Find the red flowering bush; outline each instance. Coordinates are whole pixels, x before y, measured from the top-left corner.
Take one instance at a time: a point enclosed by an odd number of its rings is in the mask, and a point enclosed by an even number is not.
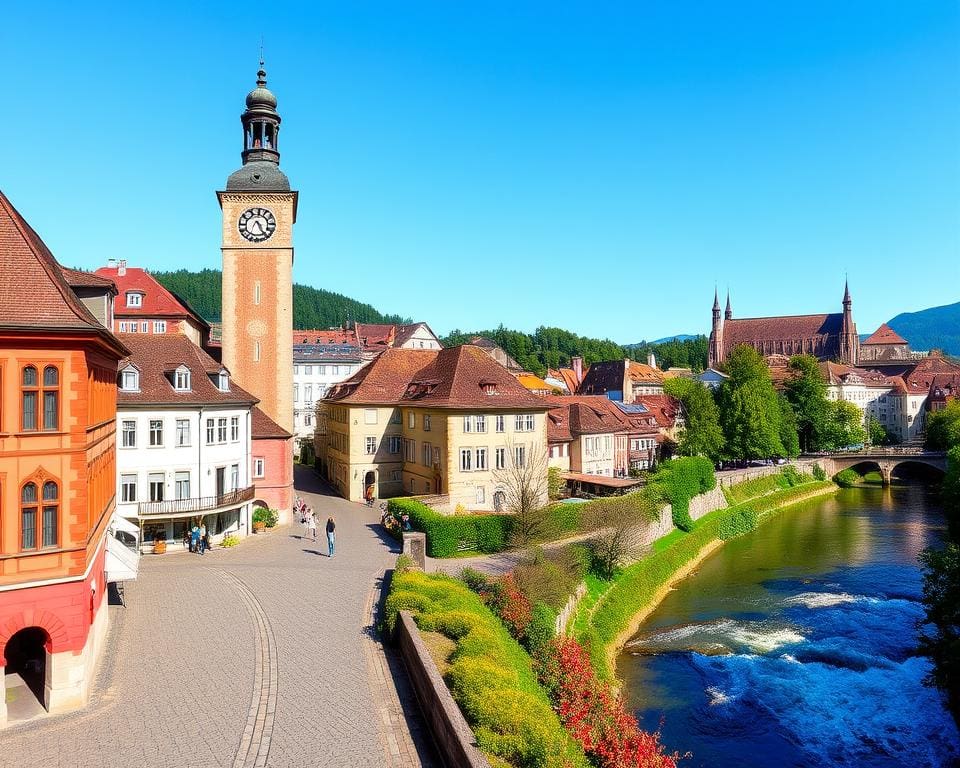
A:
[[[507,574],[498,582],[492,585],[489,592],[484,596],[488,605],[503,621],[507,626],[514,638],[521,642],[525,640],[532,615],[532,606],[530,600],[518,587],[512,574]]]
[[[537,662],[537,670],[540,681],[548,691],[562,722],[569,733],[600,768],[676,768],[677,754],[666,754],[659,740],[659,733],[650,734],[641,730],[634,717],[625,711],[621,699],[613,694],[610,687],[597,679],[587,654],[579,643],[569,638],[561,638],[553,642]]]

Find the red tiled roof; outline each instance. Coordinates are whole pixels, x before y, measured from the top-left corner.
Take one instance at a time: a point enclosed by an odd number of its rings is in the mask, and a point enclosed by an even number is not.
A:
[[[886,345],[890,344],[903,345],[909,343],[893,330],[888,324],[884,323],[869,337],[864,341],[860,345]]]
[[[317,344],[340,345],[357,345],[357,338],[355,330],[334,329],[313,329],[299,330],[295,329],[293,332],[293,344]]]
[[[938,376],[960,373],[960,365],[955,363],[940,355],[931,354],[930,356],[921,359],[904,377],[906,388],[911,394],[923,394],[927,392]]]
[[[820,362],[820,368],[828,384],[834,385],[843,383],[849,377],[859,377],[865,386],[882,388],[895,386],[896,382],[893,378],[877,371],[829,361]]]
[[[723,324],[723,336],[724,358],[738,345],[752,346],[763,354],[776,353],[792,354],[805,353],[814,354],[822,359],[838,357],[840,352],[840,338],[844,316],[840,313],[736,319],[725,320]]]
[[[663,372],[648,365],[624,359],[619,360],[596,362],[592,364],[585,374],[577,392],[583,394],[604,394],[610,392],[623,392],[627,380],[633,383],[642,384],[663,384]]]
[[[70,287],[87,287],[102,288],[110,290],[114,294],[118,293],[116,287],[111,279],[96,275],[95,273],[61,267],[61,270]]]
[[[416,331],[422,326],[433,334],[428,325],[424,321],[401,325],[389,324],[357,323],[355,327],[356,338],[361,347],[367,350],[399,347],[411,338]]]
[[[576,393],[580,383],[577,379],[575,371],[571,368],[561,368],[556,370],[552,369],[548,369],[548,375],[563,381],[568,391],[571,395]],[[585,370],[589,371],[589,367]]]
[[[672,396],[663,394],[665,395],[641,395],[636,398],[636,402],[641,403],[651,411],[656,418],[658,427],[669,429],[675,426],[677,418],[681,413],[681,406],[679,401]]]
[[[186,336],[179,334],[121,334],[120,338],[131,353],[118,364],[121,371],[129,364],[133,364],[140,373],[139,392],[131,392],[118,389],[117,398],[119,408],[125,405],[206,405],[220,404],[251,405],[258,402],[257,398],[240,387],[231,378],[228,391],[220,391],[207,374],[218,374],[224,368]],[[191,374],[191,392],[176,392],[170,377],[171,373],[181,366],[188,368]]]
[[[0,273],[4,279],[0,281],[0,326],[23,328],[63,329],[93,331],[116,344],[116,340],[104,329],[74,293],[63,270],[45,244],[4,195],[0,191]]]
[[[252,439],[286,439],[293,436],[281,427],[261,410],[258,406],[253,406],[251,413],[251,427]]]
[[[326,395],[325,401],[364,404],[395,404],[408,403],[426,407],[483,410],[510,408],[546,410],[548,406],[538,397],[529,392],[505,369],[480,348],[469,344],[442,350],[387,349],[377,358],[345,381],[331,388]]]
[[[148,272],[141,268],[125,267],[122,276],[118,267],[103,267],[96,270],[95,274],[113,281],[117,288],[119,295],[115,305],[114,315],[118,318],[143,317],[190,318],[206,326],[205,321],[183,303]],[[143,293],[142,304],[136,307],[127,306],[126,293],[130,291]]]
[[[550,413],[554,422],[553,432],[559,441],[561,435],[568,433],[573,436],[588,434],[605,434],[622,433],[630,430],[630,423],[613,402],[603,395],[587,396],[563,396],[551,395],[542,399],[551,407]],[[548,439],[550,439],[551,429],[550,420],[548,420]]]

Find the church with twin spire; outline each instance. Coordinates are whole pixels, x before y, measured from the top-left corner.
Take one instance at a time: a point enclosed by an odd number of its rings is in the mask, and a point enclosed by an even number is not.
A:
[[[734,318],[728,291],[725,311],[721,312],[719,297],[716,291],[712,311],[712,324],[708,348],[709,366],[713,367],[724,362],[735,347],[742,345],[750,346],[764,356],[809,354],[823,361],[830,360],[856,366],[859,362],[860,344],[852,312],[852,302],[848,286],[845,284],[841,313],[749,318]]]

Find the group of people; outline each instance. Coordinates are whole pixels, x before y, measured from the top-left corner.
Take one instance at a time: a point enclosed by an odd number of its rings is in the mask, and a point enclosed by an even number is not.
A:
[[[299,515],[300,523],[305,529],[304,539],[309,535],[310,539],[315,542],[316,538],[318,523],[317,516],[311,507],[306,504],[302,498],[297,497],[294,507],[294,513]],[[325,526],[328,546],[328,556],[333,557],[335,550],[335,531],[336,525],[333,516],[329,516]]]
[[[195,523],[184,535],[184,544],[188,547],[190,552],[202,555],[210,548],[210,541],[208,531],[202,519],[199,525]]]

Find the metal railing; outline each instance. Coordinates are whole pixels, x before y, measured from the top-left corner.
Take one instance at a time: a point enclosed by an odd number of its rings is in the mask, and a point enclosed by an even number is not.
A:
[[[138,516],[143,517],[167,516],[179,514],[208,511],[219,508],[243,503],[252,499],[255,492],[254,486],[249,486],[245,488],[239,489],[215,496],[180,499],[152,502],[141,502],[138,506]]]

